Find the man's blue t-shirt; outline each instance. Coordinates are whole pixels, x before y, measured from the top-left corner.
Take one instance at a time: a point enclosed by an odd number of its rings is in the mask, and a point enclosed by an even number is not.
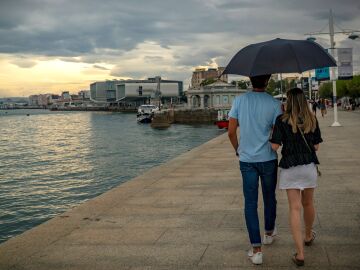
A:
[[[229,113],[229,117],[237,119],[239,124],[240,134],[240,141],[238,149],[239,156],[239,160],[245,162],[262,162],[277,159],[277,155],[275,151],[272,150],[269,140],[272,128],[278,115],[282,114],[281,107],[281,103],[265,92],[256,92],[252,91],[236,97],[232,105],[231,111]]]

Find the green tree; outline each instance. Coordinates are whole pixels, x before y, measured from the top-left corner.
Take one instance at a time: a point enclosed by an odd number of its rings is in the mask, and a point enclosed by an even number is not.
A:
[[[238,83],[238,87],[241,89],[247,89],[248,87],[248,82],[244,80],[240,80],[236,83]]]
[[[210,78],[203,80],[200,84],[201,86],[205,86],[213,83],[217,81],[217,79],[215,78]]]
[[[324,82],[323,84],[322,82],[319,88],[319,96],[322,98],[331,98],[332,96],[332,83],[330,82]]]
[[[270,79],[268,83],[268,85],[266,89],[267,92],[272,95],[276,95],[277,94],[276,89],[276,82],[272,79]]]
[[[348,81],[347,82],[348,92],[349,96],[354,97],[352,98],[359,97],[360,97],[360,75],[355,75],[352,80]]]
[[[296,87],[296,83],[294,79],[293,79],[289,82],[288,87],[289,85],[289,89],[292,88]]]
[[[336,83],[337,97],[340,98],[345,96],[349,96],[353,98],[358,97],[360,97],[360,75],[356,75],[350,80],[337,80]],[[332,97],[333,94],[332,89],[332,82],[321,83],[319,90],[320,97]]]
[[[348,83],[349,85],[348,81],[344,80],[337,80],[336,85],[337,93],[337,97],[340,98],[344,96],[348,96],[349,94],[348,87]]]

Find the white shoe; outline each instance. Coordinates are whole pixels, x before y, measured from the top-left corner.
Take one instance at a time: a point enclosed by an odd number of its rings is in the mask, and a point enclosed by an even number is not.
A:
[[[273,243],[275,239],[275,237],[277,234],[277,228],[275,227],[271,235],[268,235],[264,234],[263,243],[265,245],[269,245]]]
[[[248,252],[248,256],[250,260],[251,260],[253,264],[258,265],[262,264],[263,260],[263,257],[262,252],[258,252],[254,254],[253,251],[253,249],[250,249]]]

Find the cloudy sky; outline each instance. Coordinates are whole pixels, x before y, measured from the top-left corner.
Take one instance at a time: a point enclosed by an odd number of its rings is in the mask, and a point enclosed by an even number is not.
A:
[[[82,89],[89,89],[89,84],[95,80],[130,78],[139,79],[160,75],[164,78],[181,80],[188,85],[193,69],[198,66],[224,66],[238,50],[248,44],[277,38],[305,39],[304,33],[323,30],[328,33],[328,21],[329,9],[333,8],[336,30],[353,29],[360,30],[360,1],[354,0],[180,0],[0,0],[0,97],[11,96],[26,96],[36,93],[58,93],[64,90],[75,92]],[[336,37],[337,47],[354,47],[355,71],[360,72],[360,39],[353,41],[340,33]],[[325,47],[329,47],[329,35],[317,36],[317,41]]]

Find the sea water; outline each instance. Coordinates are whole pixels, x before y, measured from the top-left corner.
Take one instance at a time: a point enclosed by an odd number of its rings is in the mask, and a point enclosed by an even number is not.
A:
[[[149,125],[136,123],[136,114],[97,112],[52,112],[45,110],[0,110],[0,243],[29,229],[89,199],[93,198],[151,168],[175,157],[223,133],[213,125],[173,125],[165,130],[152,129]]]

